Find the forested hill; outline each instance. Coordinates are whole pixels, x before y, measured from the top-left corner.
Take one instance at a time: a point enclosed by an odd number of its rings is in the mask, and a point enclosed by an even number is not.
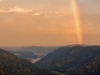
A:
[[[0,74],[3,75],[7,75],[5,74],[10,75],[58,75],[48,70],[39,68],[34,65],[28,61],[24,59],[21,59],[12,54],[9,53],[1,49],[0,50]]]
[[[83,46],[85,47],[81,46],[76,46],[72,47],[62,47],[56,50],[51,53],[50,53],[42,59],[39,61],[35,63],[35,64],[44,68],[47,68],[53,71],[56,71],[66,73],[66,75],[100,75],[100,46]]]

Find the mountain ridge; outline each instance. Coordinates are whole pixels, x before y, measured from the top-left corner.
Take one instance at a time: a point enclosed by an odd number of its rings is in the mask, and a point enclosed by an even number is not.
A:
[[[77,45],[79,46],[70,47],[66,46],[59,48],[56,50],[50,53],[39,61],[35,63],[37,65],[44,68],[47,68],[53,71],[64,72],[62,73],[67,73],[67,75],[87,75],[91,74],[92,75],[96,73],[96,75],[98,75],[99,72],[100,74],[100,63],[99,65],[100,61],[100,46],[87,46],[83,47],[85,46],[81,46]],[[98,63],[97,68],[93,68],[92,73],[91,71],[92,67],[96,67],[96,63]],[[95,70],[98,70],[98,72],[95,72]],[[86,70],[88,71],[85,71]]]

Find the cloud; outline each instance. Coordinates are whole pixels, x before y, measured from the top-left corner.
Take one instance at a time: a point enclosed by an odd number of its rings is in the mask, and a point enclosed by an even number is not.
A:
[[[8,10],[0,9],[0,11],[1,13],[6,12],[12,12],[21,13],[25,13],[32,12],[34,10],[32,9],[23,8],[21,7],[17,6],[13,8],[9,8]]]
[[[39,13],[35,13],[31,15],[35,16],[33,15],[38,16],[42,14]]]
[[[3,1],[7,1],[5,0],[0,0],[0,2]]]

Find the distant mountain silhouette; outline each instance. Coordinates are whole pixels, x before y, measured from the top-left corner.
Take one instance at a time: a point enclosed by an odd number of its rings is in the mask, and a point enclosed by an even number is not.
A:
[[[20,58],[28,59],[29,60],[38,58],[38,56],[31,52],[27,51],[10,51],[10,53],[12,53]]]
[[[38,57],[39,58],[45,57],[44,56],[58,48],[59,47],[48,47],[34,46],[28,46],[26,47],[1,47],[1,48],[6,50],[14,54],[15,55],[16,55],[19,57],[28,59],[26,58],[30,59],[33,59]]]
[[[40,68],[34,65],[28,61],[24,59],[19,58],[12,54],[8,52],[3,50],[4,49],[0,49],[0,75],[6,75],[4,74],[11,75],[58,75],[48,70]]]
[[[100,75],[100,46],[68,46],[70,47],[66,46],[64,47],[62,47],[50,53],[39,61],[35,63],[37,65],[41,67],[49,69],[53,71],[56,71],[64,73],[67,75]]]

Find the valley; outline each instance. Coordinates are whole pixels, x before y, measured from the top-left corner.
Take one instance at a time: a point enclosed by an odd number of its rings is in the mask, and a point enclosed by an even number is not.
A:
[[[37,58],[35,59],[34,59],[29,60],[33,63],[34,63],[40,60],[42,58]]]
[[[16,63],[16,62],[20,64],[19,68],[21,69],[20,65],[21,66],[22,64],[20,63],[26,64],[27,61],[27,65],[31,65],[29,66],[35,65],[38,71],[38,68],[42,69],[43,67],[43,69],[51,71],[50,73],[52,74],[49,75],[52,75],[54,72],[56,75],[81,75],[79,74],[84,75],[90,75],[88,74],[95,75],[93,74],[98,75],[100,74],[100,46],[95,46],[73,45],[69,45],[71,46],[66,46],[60,47],[54,50],[51,50],[51,53],[49,50],[45,50],[41,51],[42,50],[37,50],[37,51],[31,48],[31,50],[28,49],[24,51],[25,50],[17,51],[7,51],[9,52],[4,51],[1,48],[1,52],[0,62],[2,62],[1,65],[4,65],[6,67],[10,65],[10,68],[7,70],[0,68],[0,70],[4,70],[0,72],[4,73],[2,72],[9,72],[13,67],[14,63]],[[29,67],[25,65],[24,64],[23,68],[26,68],[30,69],[30,72],[31,72],[31,69],[35,69],[33,68],[27,68]],[[17,74],[21,75],[23,75],[18,73],[18,71],[20,71],[15,69],[16,73],[15,75]],[[7,62],[10,61],[10,63],[8,65],[4,64],[2,64]],[[41,72],[41,75],[44,75],[44,73],[45,73],[47,72],[43,72],[43,74]],[[12,61],[13,65],[11,67],[11,63]],[[6,59],[2,59],[4,58],[6,57]],[[5,53],[8,53],[5,55],[6,54],[3,53]],[[3,54],[5,54],[3,56],[2,54]],[[24,71],[21,72],[24,73]],[[10,54],[10,58],[9,56]],[[52,71],[53,73],[51,73]],[[34,75],[33,73],[32,75]],[[37,73],[36,75],[38,75]]]
[[[21,58],[22,58],[26,59],[30,61],[35,59],[36,60],[39,58],[43,58],[45,56],[49,53],[53,51],[58,48],[60,47],[47,47],[33,46],[29,46],[27,47],[2,47],[0,48],[4,49],[9,52],[12,53],[17,56]]]

